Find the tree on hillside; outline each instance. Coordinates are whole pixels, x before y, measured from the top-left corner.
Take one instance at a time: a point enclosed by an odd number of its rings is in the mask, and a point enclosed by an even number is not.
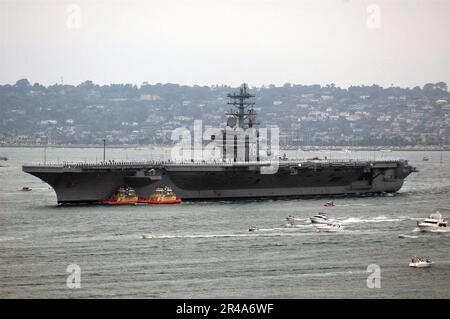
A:
[[[21,79],[17,81],[14,86],[17,88],[22,90],[23,89],[29,89],[31,85],[30,84],[28,80],[26,79]]]

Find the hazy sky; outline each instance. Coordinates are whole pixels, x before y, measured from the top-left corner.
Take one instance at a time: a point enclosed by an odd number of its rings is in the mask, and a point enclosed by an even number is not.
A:
[[[415,86],[430,82],[444,81],[450,84],[450,0],[376,0],[372,1],[340,0],[198,0],[120,1],[102,0],[78,1],[0,0],[0,83],[12,83],[21,78],[47,85],[62,81],[75,85],[88,79],[100,84],[111,83],[170,83],[207,85],[222,84],[238,85],[243,82],[256,86],[272,84],[281,85],[287,82],[305,84],[334,84],[346,87],[353,84],[369,84]]]

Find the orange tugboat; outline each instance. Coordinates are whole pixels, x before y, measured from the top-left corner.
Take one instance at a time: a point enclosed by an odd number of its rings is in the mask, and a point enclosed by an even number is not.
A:
[[[138,202],[138,198],[136,194],[135,189],[131,187],[119,187],[116,192],[110,199],[102,200],[101,203],[114,205],[135,204]]]
[[[170,186],[158,186],[150,197],[149,199],[139,199],[137,203],[157,204],[176,204],[182,202],[181,198],[177,198]]]

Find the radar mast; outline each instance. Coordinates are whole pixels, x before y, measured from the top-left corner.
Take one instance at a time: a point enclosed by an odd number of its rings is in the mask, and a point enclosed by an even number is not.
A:
[[[255,103],[249,99],[256,97],[247,92],[247,84],[245,83],[239,88],[239,92],[237,93],[228,94],[227,96],[230,100],[226,104],[236,106],[238,110],[229,110],[231,111],[225,114],[237,120],[237,126],[244,129],[251,128],[255,125],[257,125],[256,120],[256,113],[254,109]]]

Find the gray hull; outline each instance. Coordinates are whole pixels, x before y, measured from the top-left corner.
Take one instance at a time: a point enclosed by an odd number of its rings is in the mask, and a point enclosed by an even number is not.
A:
[[[414,169],[401,159],[397,161],[281,161],[275,174],[261,174],[261,168],[268,165],[263,163],[193,163],[181,164],[148,162],[144,163],[129,162],[109,164],[104,163],[90,164],[38,165],[23,165],[23,171],[33,175],[48,183],[56,192],[58,203],[97,202],[111,197],[120,186],[130,186],[135,188],[138,196],[147,199],[158,185],[171,186],[177,196],[187,200],[200,199],[247,198],[268,197],[292,197],[324,195],[350,195],[371,194],[387,192],[396,192],[402,187],[404,180]]]

